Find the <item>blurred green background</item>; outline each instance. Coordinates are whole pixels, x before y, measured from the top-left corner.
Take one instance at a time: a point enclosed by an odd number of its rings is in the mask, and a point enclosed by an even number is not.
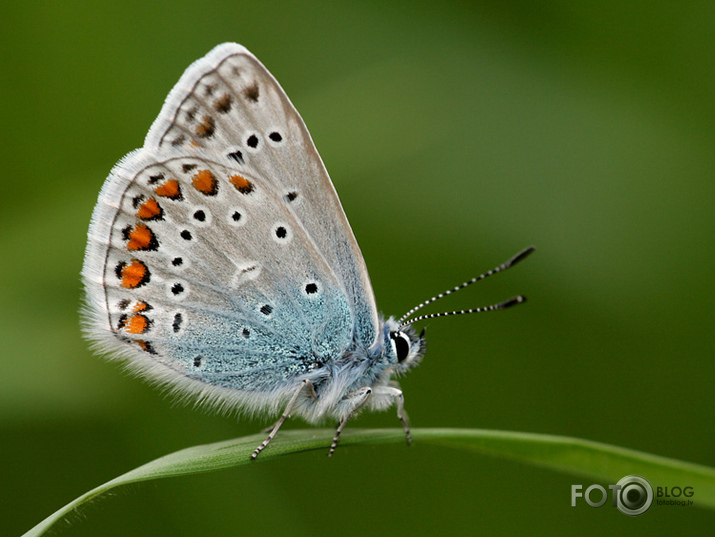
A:
[[[423,364],[401,383],[414,427],[476,427],[577,436],[714,466],[713,341],[715,194],[715,5],[711,2],[451,2],[322,2],[15,2],[4,6],[0,28],[2,63],[0,152],[3,166],[0,202],[0,517],[3,535],[18,535],[81,493],[147,461],[177,449],[258,432],[267,421],[235,420],[181,406],[89,352],[79,333],[80,271],[88,222],[100,186],[115,161],[141,144],[168,91],[190,63],[224,40],[245,44],[273,72],[302,114],[330,172],[368,263],[380,310],[398,316],[422,300],[503,261],[523,247],[534,243],[539,251],[521,266],[446,300],[430,311],[484,305],[523,292],[531,302],[508,312],[429,321],[429,351]],[[492,534],[602,535],[606,532],[707,534],[712,531],[715,513],[697,508],[655,507],[632,519],[611,508],[570,507],[570,484],[591,482],[508,461],[418,444],[340,449],[331,461],[317,451],[227,471],[136,486],[84,510],[60,535],[233,535]],[[399,427],[392,411],[360,416],[351,427]]]

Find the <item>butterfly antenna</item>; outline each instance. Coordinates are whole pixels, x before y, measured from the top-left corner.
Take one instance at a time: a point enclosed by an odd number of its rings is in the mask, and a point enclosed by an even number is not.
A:
[[[506,301],[499,303],[483,307],[471,308],[472,309],[450,311],[423,315],[417,317],[400,324],[399,329],[404,328],[403,327],[422,320],[440,317],[455,315],[467,314],[505,309],[526,302],[526,297],[519,295]]]
[[[484,311],[490,311],[498,309],[504,309],[525,301],[524,297],[518,296],[504,302],[486,307],[427,315],[418,317],[409,321],[405,321],[416,312],[427,305],[432,303],[444,297],[461,290],[474,283],[484,279],[492,275],[503,271],[513,266],[524,259],[534,251],[536,247],[530,246],[521,251],[505,262],[491,270],[467,281],[455,287],[437,295],[421,303],[409,311],[397,321],[402,327],[417,321],[425,319],[449,315],[472,313]]]

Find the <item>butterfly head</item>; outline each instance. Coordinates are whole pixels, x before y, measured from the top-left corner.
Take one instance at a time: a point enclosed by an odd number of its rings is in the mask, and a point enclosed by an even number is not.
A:
[[[393,327],[388,321],[387,332],[389,343],[387,350],[388,357],[393,364],[393,369],[398,375],[406,373],[409,370],[419,364],[426,351],[426,341],[424,337],[426,329],[423,329],[419,334],[413,327],[409,325],[401,327],[393,321]]]

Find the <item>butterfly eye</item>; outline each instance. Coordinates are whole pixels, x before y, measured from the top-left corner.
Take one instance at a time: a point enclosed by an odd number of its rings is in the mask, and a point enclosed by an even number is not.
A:
[[[403,362],[408,356],[410,351],[410,343],[408,337],[404,333],[400,332],[393,332],[389,335],[393,341],[397,357],[399,363]]]

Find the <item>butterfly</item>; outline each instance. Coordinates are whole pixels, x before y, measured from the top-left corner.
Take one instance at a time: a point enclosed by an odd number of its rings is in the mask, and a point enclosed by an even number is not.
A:
[[[394,378],[417,366],[425,352],[424,331],[418,334],[411,324],[424,318],[505,308],[525,301],[522,295],[493,306],[407,319],[424,305],[515,264],[534,250],[529,247],[499,267],[422,303],[399,319],[380,317],[365,262],[332,183],[302,119],[271,73],[243,46],[225,42],[191,65],[169,94],[141,149],[130,152],[115,165],[101,190],[90,224],[82,275],[85,289],[84,332],[96,347],[123,360],[132,371],[183,396],[220,409],[281,416],[264,441],[252,454],[253,459],[267,446],[287,417],[297,415],[312,423],[331,417],[339,423],[328,455],[332,455],[347,420],[362,409],[380,410],[395,405],[409,443],[409,425],[402,393]]]

